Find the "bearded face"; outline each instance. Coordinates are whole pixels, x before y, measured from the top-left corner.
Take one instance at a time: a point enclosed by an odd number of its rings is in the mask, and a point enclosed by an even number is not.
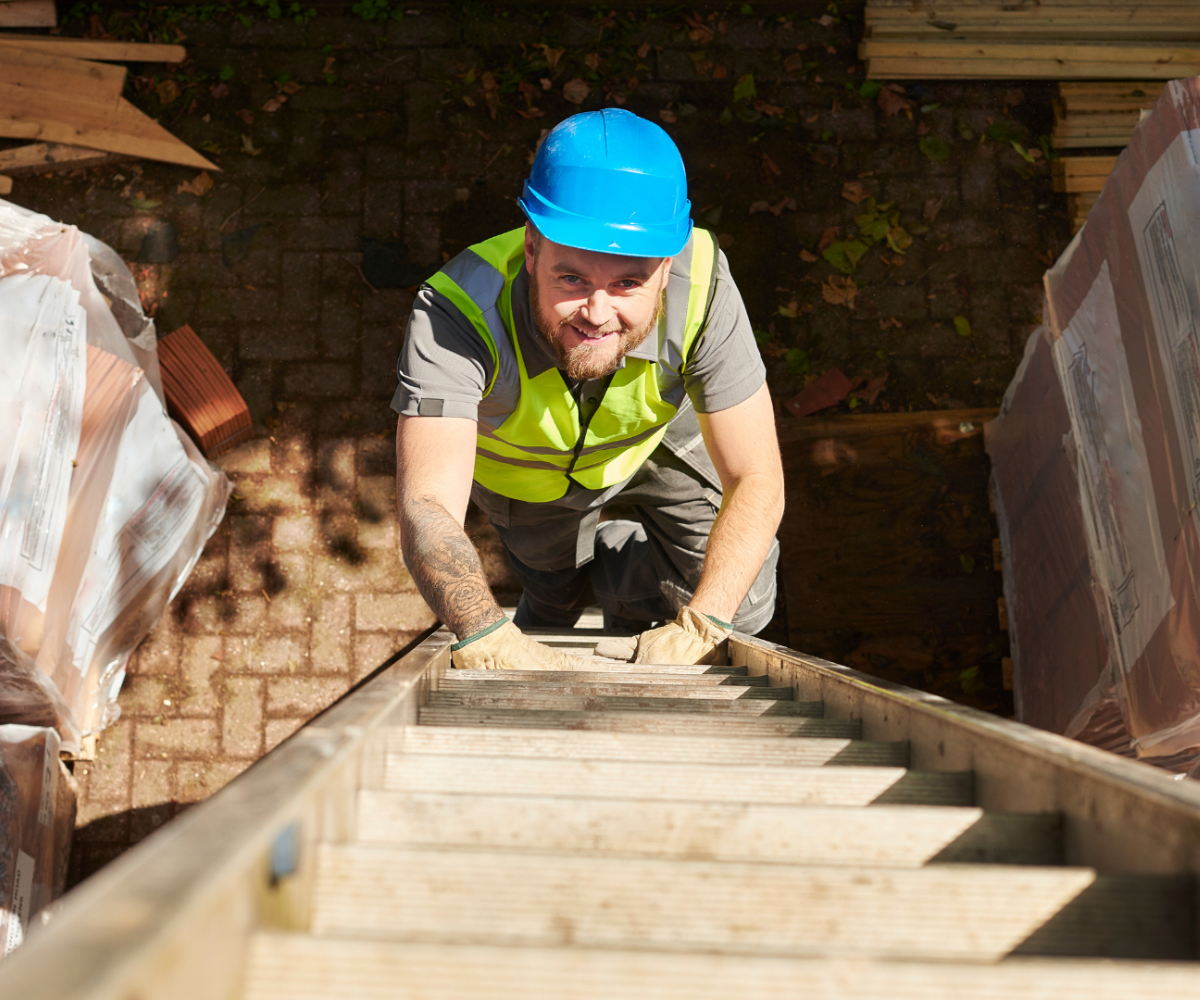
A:
[[[540,331],[553,346],[567,375],[574,380],[590,380],[606,376],[616,370],[627,352],[637,347],[654,331],[661,313],[670,258],[635,258],[569,248],[537,237],[530,238],[527,226],[526,254],[531,308]]]

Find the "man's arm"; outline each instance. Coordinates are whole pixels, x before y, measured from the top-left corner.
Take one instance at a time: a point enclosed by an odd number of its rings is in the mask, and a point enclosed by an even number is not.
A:
[[[783,473],[770,396],[765,382],[751,397],[732,407],[707,414],[698,414],[705,445],[721,479],[724,499],[709,538],[701,579],[689,604],[694,610],[730,623],[761,569],[780,522],[784,507]]]
[[[463,529],[473,475],[476,440],[476,421],[449,417],[400,417],[397,432],[397,506],[403,558],[423,598],[443,623],[461,640],[505,618],[492,594],[475,549]]]

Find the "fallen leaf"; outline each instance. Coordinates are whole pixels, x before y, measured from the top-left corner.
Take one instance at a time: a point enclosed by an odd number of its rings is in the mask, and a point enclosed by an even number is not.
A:
[[[915,107],[915,102],[903,96],[890,86],[885,86],[878,94],[877,103],[887,116],[896,116],[902,111],[910,114]]]
[[[210,87],[210,95],[215,99],[225,98],[230,92],[227,84],[223,83],[218,83]]]
[[[834,242],[821,252],[824,259],[844,274],[849,274],[854,271],[858,263],[870,248],[868,244],[860,240]]]
[[[273,113],[285,104],[287,100],[287,96],[281,94],[269,99],[262,105],[262,110]]]
[[[857,292],[857,287],[852,277],[847,276],[843,278],[831,276],[821,285],[822,296],[825,301],[834,305],[844,305],[850,310],[854,310],[854,302]]]
[[[677,122],[677,117],[674,111],[669,108],[659,110],[658,115],[661,120],[669,124],[673,124]]]
[[[923,120],[917,125],[917,136],[923,136],[929,134],[932,129],[928,122]]]
[[[778,307],[778,314],[787,318],[796,318],[799,307],[798,300],[793,297],[789,302]]]
[[[336,61],[336,57],[332,56],[328,56],[325,61],[320,75],[325,76],[330,74],[333,72]]]
[[[130,206],[138,210],[149,210],[161,206],[162,201],[154,199],[148,199],[140,195],[129,200]]]
[[[1048,267],[1053,265],[1054,259],[1050,251],[1046,251],[1038,256],[1039,261],[1040,261]]]
[[[879,326],[881,331],[885,331],[890,328],[902,328],[903,324],[897,319],[892,317],[879,320]]]
[[[542,116],[546,113],[542,109],[535,107],[530,107],[526,109],[517,109],[516,113],[520,116],[526,119],[534,119]]]
[[[722,80],[728,78],[728,71],[726,67],[722,65],[716,65],[712,72],[712,79],[717,80]]]
[[[688,36],[692,41],[700,44],[704,44],[715,39],[715,33],[703,22],[698,14],[691,14],[684,18],[691,27]]]
[[[289,80],[282,85],[281,90],[284,94],[293,95],[299,92],[302,88],[301,84],[300,84],[294,80]]]
[[[735,84],[733,97],[735,101],[743,99],[751,99],[757,96],[757,93],[754,75],[751,73],[739,77]]]
[[[241,120],[248,125],[253,125],[255,117],[254,112],[250,109],[239,109],[236,113]]]
[[[527,103],[531,104],[541,93],[540,89],[527,81],[522,80],[517,83],[518,90]]]
[[[548,91],[552,89],[552,81],[548,78],[543,77],[539,79],[539,83],[543,90],[544,91]]]
[[[797,52],[788,56],[783,62],[783,68],[786,73],[793,74],[802,73],[805,61],[804,57],[801,53]]]
[[[241,138],[242,151],[248,155],[257,156],[263,152],[263,148],[256,148],[253,144],[249,135],[242,135]]]
[[[718,244],[723,250],[735,244],[735,238],[732,234],[724,233],[718,233]]]
[[[968,319],[962,315],[956,315],[953,319],[955,329],[958,335],[965,337],[970,336],[971,332],[971,325]]]
[[[941,162],[949,159],[951,148],[948,142],[939,136],[929,135],[920,139],[918,144],[921,151],[931,162]]]
[[[647,42],[643,42],[637,49],[637,55],[639,59],[645,59],[651,50],[651,43]]]
[[[591,92],[591,87],[582,79],[577,77],[570,80],[564,85],[562,93],[564,98],[570,102],[577,105],[581,105]]]
[[[200,197],[207,193],[212,188],[214,183],[207,171],[203,171],[190,181],[180,183],[177,189],[177,193],[188,193]]]
[[[808,263],[812,263],[817,261],[821,258],[806,249],[801,249],[800,256],[802,260]]]
[[[935,198],[924,201],[923,218],[929,222],[935,221],[943,205],[943,198]]]
[[[584,64],[591,70],[596,71],[602,62],[602,58],[598,52],[591,52],[583,60]]]
[[[840,232],[840,227],[835,226],[831,226],[824,229],[817,246],[817,250],[823,250],[838,239]]]
[[[752,215],[762,212],[770,211],[770,203],[765,200],[761,200],[752,203],[749,207],[748,214]]]
[[[755,100],[752,106],[756,111],[769,117],[782,117],[786,111],[783,107],[771,104],[761,100]]]
[[[888,378],[887,374],[876,378],[869,379],[864,387],[857,391],[857,396],[868,405],[874,405]]]
[[[543,43],[539,43],[534,46],[541,49],[548,65],[548,67],[552,72],[556,67],[566,49],[554,49]]]
[[[803,417],[838,404],[853,390],[853,384],[838,368],[832,368],[823,373],[807,385],[800,393],[785,402],[785,407],[796,417]]]
[[[857,205],[872,196],[860,181],[852,180],[844,183],[841,192],[841,196],[845,199]]]
[[[183,93],[178,84],[173,80],[165,80],[157,86],[159,103],[168,104],[179,99],[179,95]]]
[[[832,15],[826,13],[819,18],[815,19],[817,23],[826,28],[831,28],[836,22]]]
[[[1005,91],[1003,98],[1003,103],[1007,106],[1016,106],[1022,103],[1025,97],[1023,90],[1019,88],[1013,88]]]
[[[759,158],[759,172],[760,180],[765,184],[770,185],[774,183],[774,178],[781,176],[781,170],[774,162],[769,155],[762,151],[758,151],[755,155]]]

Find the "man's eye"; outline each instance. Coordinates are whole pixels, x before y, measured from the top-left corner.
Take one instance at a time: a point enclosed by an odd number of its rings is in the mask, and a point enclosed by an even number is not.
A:
[[[579,276],[573,275],[561,275],[560,280],[564,283],[570,285],[578,285],[582,280]]]

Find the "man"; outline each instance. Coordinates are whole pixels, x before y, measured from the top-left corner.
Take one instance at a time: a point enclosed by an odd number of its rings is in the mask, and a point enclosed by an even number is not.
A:
[[[527,626],[571,627],[593,599],[603,606],[606,627],[635,632],[638,663],[709,663],[733,628],[756,633],[773,615],[778,545],[774,538],[783,510],[782,473],[765,373],[743,305],[712,234],[692,228],[683,159],[663,129],[626,111],[611,109],[572,116],[546,135],[519,201],[527,226],[473,246],[449,263],[418,294],[398,366],[397,498],[403,556],[424,599],[458,638],[452,661],[459,667],[570,669],[578,663],[522,634]],[[525,589],[511,623],[495,601],[463,525],[470,498],[488,514]],[[602,507],[613,500],[636,511],[640,520],[599,520]]]

